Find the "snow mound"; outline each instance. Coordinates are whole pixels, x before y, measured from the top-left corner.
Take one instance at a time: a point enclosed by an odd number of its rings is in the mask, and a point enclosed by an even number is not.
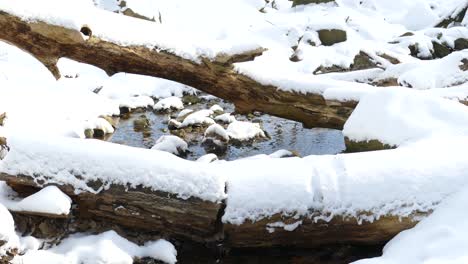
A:
[[[210,153],[205,155],[204,155],[200,157],[196,160],[197,162],[206,163],[210,163],[215,161],[219,159],[218,158],[216,154]]]
[[[184,154],[187,150],[188,149],[188,145],[184,140],[179,137],[172,135],[163,135],[157,140],[155,144],[155,145],[150,149],[163,151],[171,153],[175,155],[180,155]]]
[[[42,189],[38,192],[21,200],[17,205],[18,209],[22,211],[40,212],[41,213],[56,214],[60,215],[63,214],[67,215],[70,212],[72,200],[55,186],[49,186]]]
[[[213,119],[209,116],[213,115],[213,111],[211,110],[203,109],[205,110],[200,110],[190,114],[184,119],[182,123],[182,127],[192,126],[203,125],[211,125],[215,123]]]
[[[228,124],[233,122],[236,121],[236,118],[229,113],[226,113],[219,115],[214,118],[215,120],[216,121]]]
[[[221,125],[217,124],[213,124],[209,126],[204,133],[205,138],[206,137],[209,137],[216,138],[223,141],[229,141],[229,137],[228,133]]]
[[[173,96],[171,97],[170,97],[162,99],[155,104],[153,108],[155,110],[160,111],[174,109],[179,110],[184,108],[184,106],[182,100],[178,97]]]
[[[265,132],[261,129],[259,124],[243,121],[236,121],[231,123],[230,123],[228,127],[227,128],[227,132],[230,138],[236,139],[242,141],[246,141],[254,138],[261,137],[265,137]]]
[[[139,246],[118,235],[115,231],[108,231],[101,234],[95,235],[74,234],[64,240],[58,245],[46,250],[32,250],[28,251],[23,255],[15,258],[13,264],[54,264],[73,263],[71,264],[86,263],[119,264],[129,264],[133,263],[133,258],[138,257],[138,258],[149,257],[171,264],[176,263],[177,252],[174,246],[169,242],[165,240],[160,240],[148,242],[143,246]]]
[[[404,88],[393,88],[381,90],[363,97],[344,126],[343,134],[351,140],[356,141],[361,141],[378,140],[382,143],[391,145],[398,146],[410,141],[437,134],[460,134],[468,132],[468,110],[466,106],[456,101],[445,99],[425,93]]]

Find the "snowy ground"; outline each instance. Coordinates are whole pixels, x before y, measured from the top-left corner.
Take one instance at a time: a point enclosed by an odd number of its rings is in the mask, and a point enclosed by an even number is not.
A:
[[[422,60],[410,55],[410,46],[418,44],[418,57],[431,57],[435,42],[454,47],[455,39],[468,38],[467,19],[447,29],[433,29],[434,25],[467,4],[467,0],[364,0],[339,0],[334,3],[292,7],[289,1],[228,1],[210,0],[198,1],[126,0],[127,7],[157,22],[139,20],[110,12],[122,10],[114,1],[0,0],[0,9],[17,14],[28,20],[42,20],[72,28],[90,25],[95,36],[124,45],[138,44],[163,49],[196,62],[203,58],[214,58],[221,53],[236,53],[262,46],[268,50],[254,61],[236,64],[236,70],[266,84],[272,84],[283,90],[322,94],[326,99],[361,100],[345,127],[343,134],[356,141],[376,140],[399,148],[391,150],[364,153],[282,158],[283,154],[261,155],[227,162],[208,155],[197,162],[184,160],[171,154],[187,147],[175,137],[162,140],[152,149],[134,148],[85,138],[85,130],[98,128],[110,134],[115,130],[105,117],[120,114],[120,108],[152,107],[157,110],[183,109],[180,98],[184,93],[194,93],[194,89],[181,84],[155,78],[122,73],[109,77],[101,69],[64,59],[58,61],[62,76],[57,82],[44,66],[27,54],[0,41],[0,114],[6,111],[7,117],[0,129],[0,136],[7,138],[10,151],[0,163],[0,172],[27,175],[59,184],[71,184],[81,191],[96,192],[86,182],[99,179],[108,184],[145,185],[153,189],[177,194],[182,199],[193,197],[214,202],[228,199],[223,222],[241,224],[245,221],[254,221],[277,214],[313,217],[328,221],[334,216],[354,217],[358,222],[375,220],[386,215],[409,216],[417,212],[435,212],[413,229],[400,234],[387,245],[381,258],[363,260],[357,263],[464,263],[468,260],[464,206],[467,199],[468,109],[458,101],[468,98],[468,72],[460,68],[461,62],[468,59],[468,50],[456,51],[442,59]],[[32,211],[55,214],[67,214],[70,209],[70,199],[53,186],[20,201],[2,182],[0,200],[0,239],[9,242],[0,247],[0,254],[12,248],[19,248],[25,255],[15,259],[15,263],[103,263],[132,263],[132,257],[151,257],[170,263],[175,263],[177,253],[173,245],[164,240],[149,242],[139,246],[110,231],[99,235],[77,234],[46,250],[40,249],[43,242],[31,237],[19,237],[14,230],[14,223],[8,211]],[[229,124],[227,130],[214,124],[209,130],[227,139],[265,136],[260,128],[234,119],[228,113],[215,117]],[[375,69],[312,75],[319,67],[350,67],[359,52],[365,52],[379,66]],[[332,46],[321,45],[317,31],[323,29],[339,29],[347,32],[347,40]],[[212,126],[215,108],[189,113],[179,126],[204,123]],[[371,83],[394,78],[401,87],[374,87]],[[271,223],[270,227],[296,228],[279,223]],[[392,65],[386,55],[396,58],[400,63]],[[71,171],[80,171],[81,179],[75,178]],[[300,61],[289,60],[294,54]],[[112,28],[141,30],[114,30]]]

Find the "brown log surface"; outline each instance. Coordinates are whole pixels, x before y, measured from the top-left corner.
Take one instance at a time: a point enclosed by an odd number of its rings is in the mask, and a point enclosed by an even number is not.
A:
[[[297,219],[287,218],[277,215],[254,222],[247,221],[240,225],[234,225],[227,223],[222,223],[221,218],[224,212],[224,204],[208,202],[193,198],[185,200],[177,198],[174,194],[164,193],[143,188],[126,188],[122,186],[113,185],[108,189],[96,194],[87,192],[76,194],[72,186],[66,185],[57,186],[72,198],[76,207],[73,222],[85,222],[89,220],[102,223],[110,229],[121,228],[135,232],[146,232],[170,239],[177,239],[199,243],[210,244],[222,243],[225,248],[295,248],[299,249],[318,248],[329,245],[343,244],[354,245],[378,245],[386,242],[401,231],[411,228],[417,223],[412,217],[404,217],[386,216],[372,222],[358,223],[356,219],[337,216],[329,222],[320,221],[314,222],[310,217],[304,217]],[[22,196],[30,195],[40,188],[31,176],[14,176],[0,173],[0,180],[5,181]],[[289,224],[299,221],[303,221],[295,230],[288,231],[281,227],[275,227],[273,232],[268,231],[269,224],[280,221]]]
[[[170,80],[185,84],[234,103],[238,112],[243,113],[257,111],[301,122],[307,127],[324,127],[341,129],[354,108],[357,102],[348,102],[328,101],[318,94],[305,94],[283,91],[271,85],[263,85],[250,78],[235,71],[232,63],[252,60],[263,53],[261,49],[231,56],[221,55],[214,60],[202,59],[202,63],[197,63],[166,52],[141,46],[122,46],[102,40],[92,35],[85,41],[81,32],[74,30],[41,22],[27,22],[14,15],[0,11],[0,39],[18,47],[31,54],[39,60],[59,79],[60,74],[56,64],[59,58],[65,57],[76,61],[93,65],[102,69],[110,75],[119,72],[124,72],[152,76]]]

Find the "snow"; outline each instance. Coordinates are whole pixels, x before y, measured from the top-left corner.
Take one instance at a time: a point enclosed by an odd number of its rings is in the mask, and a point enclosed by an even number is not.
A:
[[[70,211],[72,200],[55,186],[48,186],[33,194],[21,200],[15,199],[15,193],[4,182],[0,182],[0,203],[6,206],[9,210],[14,211],[31,212],[58,215],[68,215]]]
[[[215,161],[219,159],[218,158],[216,154],[210,153],[205,155],[204,155],[199,158],[196,160],[197,162],[206,163],[210,163]]]
[[[228,133],[221,125],[217,124],[212,124],[205,130],[204,135],[206,137],[214,137],[227,142],[228,140],[229,142],[229,137]]]
[[[413,140],[436,135],[444,135],[449,138],[452,134],[464,134],[468,133],[468,110],[466,106],[456,101],[445,99],[432,95],[403,88],[394,88],[381,90],[363,97],[344,126],[343,134],[351,140],[356,141],[362,141],[377,140],[382,143],[394,146],[399,146]]]
[[[216,121],[228,124],[233,122],[236,121],[236,118],[229,113],[226,113],[219,115],[214,118],[215,120]]]
[[[220,106],[216,104],[212,106],[211,106],[209,110],[213,111],[214,112],[224,112],[224,109]]]
[[[265,134],[258,123],[254,123],[243,121],[236,121],[231,123],[230,123],[226,131],[230,138],[236,139],[241,141],[245,141],[259,137],[265,137]]]
[[[162,99],[155,104],[153,108],[155,110],[160,111],[174,109],[179,110],[184,108],[184,106],[182,100],[178,97],[172,96],[170,97],[169,97]]]
[[[212,110],[207,109],[203,109],[190,114],[186,117],[185,118],[182,123],[182,127],[192,126],[201,125],[210,125],[215,123],[213,119],[210,116],[214,114]]]
[[[177,118],[178,119],[186,117],[187,115],[195,111],[192,109],[184,109],[178,113]]]
[[[294,153],[290,152],[292,151],[282,149],[270,154],[269,156],[272,158],[281,158],[294,156]]]
[[[453,136],[428,138],[411,143],[393,150],[347,154],[287,158],[279,159],[264,158],[260,159],[243,159],[230,162],[211,164],[218,170],[222,170],[227,179],[228,193],[227,205],[223,219],[224,223],[241,224],[247,220],[254,221],[272,216],[276,214],[310,217],[314,220],[330,220],[335,216],[356,218],[357,221],[373,221],[383,216],[393,215],[398,216],[409,216],[415,212],[430,212],[445,198],[468,183],[464,173],[468,167],[465,156],[467,146],[467,136]]]
[[[58,245],[46,250],[30,250],[21,256],[15,257],[12,264],[57,264],[68,263],[72,264],[87,263],[120,264],[129,264],[133,263],[133,258],[138,257],[138,258],[149,257],[171,264],[176,263],[177,252],[172,244],[165,240],[160,240],[147,242],[144,246],[139,246],[118,235],[115,231],[108,231],[101,234],[95,235],[75,234],[65,239]]]
[[[200,163],[195,167],[192,162],[178,158],[166,152],[129,147],[91,139],[87,140],[59,137],[35,136],[24,134],[15,134],[8,137],[8,143],[11,149],[7,156],[0,163],[0,171],[13,175],[24,175],[43,180],[47,183],[70,184],[77,188],[77,192],[82,191],[96,192],[106,188],[111,184],[128,185],[132,187],[143,185],[156,190],[172,193],[183,199],[195,197],[214,202],[222,200],[225,196],[224,189],[225,182],[224,178]],[[100,189],[96,190],[88,186],[86,182],[101,180],[104,184]]]
[[[150,149],[163,151],[171,153],[175,155],[181,155],[186,152],[188,148],[188,144],[182,139],[176,136],[172,135],[163,135],[157,140],[155,144],[155,145]]]
[[[14,221],[12,216],[7,209],[7,208],[0,204],[0,241],[7,242],[0,246],[0,257],[5,255],[9,251],[19,247],[19,238],[15,232],[15,226]]]
[[[383,251],[383,256],[371,259],[362,260],[352,263],[359,264],[387,264],[410,263],[414,264],[433,263],[455,264],[460,263],[465,263],[468,259],[468,253],[466,249],[468,245],[468,224],[466,220],[468,216],[466,208],[468,201],[468,190],[466,186],[459,192],[452,195],[439,205],[435,211],[428,217],[424,219],[413,228],[409,230],[401,232],[386,245]]]

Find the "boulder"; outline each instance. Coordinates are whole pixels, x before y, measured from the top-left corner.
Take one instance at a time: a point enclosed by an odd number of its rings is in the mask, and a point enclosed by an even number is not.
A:
[[[318,31],[320,42],[321,40],[322,45],[329,46],[331,46],[337,43],[343,42],[347,40],[347,35],[346,31],[339,29],[323,29]]]
[[[468,49],[468,39],[462,38],[458,38],[460,39],[455,40],[454,45],[455,50],[461,50]]]
[[[315,4],[325,3],[334,2],[334,0],[293,0],[293,7],[296,6],[300,5]]]

